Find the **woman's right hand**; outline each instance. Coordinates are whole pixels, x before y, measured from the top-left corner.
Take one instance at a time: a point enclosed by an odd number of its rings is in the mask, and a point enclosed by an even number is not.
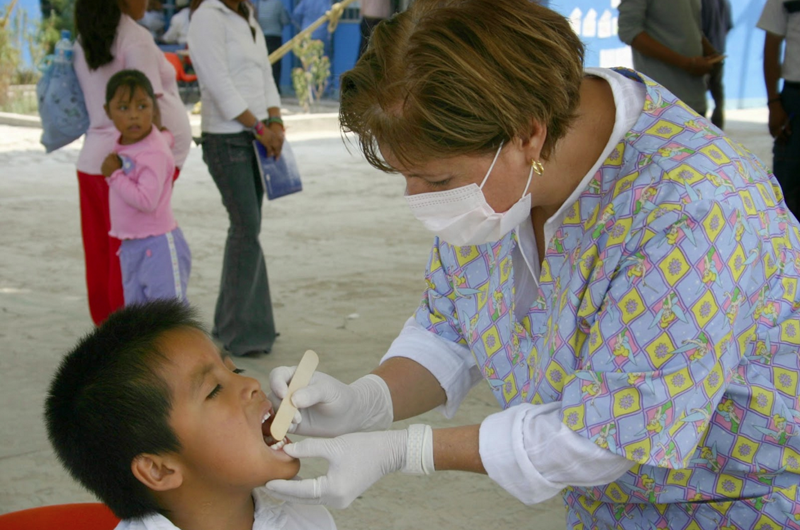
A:
[[[301,421],[289,428],[293,432],[302,435],[332,437],[353,432],[388,429],[393,420],[393,410],[390,392],[385,382],[378,376],[369,374],[348,385],[324,373],[316,372],[307,387],[297,390],[292,397],[292,402],[299,409]],[[269,375],[271,391],[280,401],[286,396],[288,385],[297,367],[277,367]]]
[[[270,127],[264,127],[262,134],[257,136],[257,138],[261,144],[265,147],[268,155],[279,159],[282,148],[284,139],[282,132],[280,134]]]
[[[686,58],[683,68],[685,71],[694,76],[701,76],[709,74],[713,69],[715,65],[720,61],[716,56],[697,56]]]

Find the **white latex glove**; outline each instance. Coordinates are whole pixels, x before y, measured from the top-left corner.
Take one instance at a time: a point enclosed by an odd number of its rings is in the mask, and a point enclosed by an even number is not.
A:
[[[331,437],[354,432],[384,430],[390,426],[393,420],[393,408],[390,392],[384,380],[376,375],[369,374],[348,385],[324,373],[315,372],[308,386],[295,392],[292,397],[292,402],[301,414],[301,422],[293,422],[289,429],[290,432],[302,435]],[[276,367],[269,375],[271,391],[281,401],[288,391],[288,384],[294,373],[296,367]]]
[[[330,439],[308,439],[284,446],[284,452],[296,458],[314,457],[326,459],[329,463],[327,475],[311,479],[297,480],[274,480],[265,484],[271,496],[290,502],[309,504],[321,504],[335,508],[345,508],[368,488],[385,475],[397,471],[414,474],[429,474],[434,471],[433,460],[432,429],[425,425],[412,425],[408,429],[369,433],[353,433]]]

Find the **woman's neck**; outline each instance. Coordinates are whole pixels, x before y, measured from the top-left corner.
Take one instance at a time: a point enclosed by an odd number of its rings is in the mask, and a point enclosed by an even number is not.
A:
[[[541,187],[537,207],[548,218],[555,214],[574,191],[602,154],[609,140],[615,124],[616,108],[612,90],[604,79],[588,76],[583,79],[580,91],[580,103],[576,113],[577,117],[565,137],[558,142],[549,160],[543,163],[545,185]]]

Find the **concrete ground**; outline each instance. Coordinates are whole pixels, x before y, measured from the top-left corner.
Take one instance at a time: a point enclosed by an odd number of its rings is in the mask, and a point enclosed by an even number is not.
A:
[[[265,204],[261,240],[266,254],[278,330],[282,333],[270,355],[238,360],[238,364],[266,385],[271,368],[297,362],[305,349],[314,349],[321,357],[320,369],[348,383],[374,367],[419,301],[431,237],[413,217],[402,199],[402,177],[378,173],[362,160],[355,145],[346,145],[330,123],[298,125],[286,133],[297,155],[304,180],[304,192]],[[48,384],[61,356],[91,325],[86,303],[75,166],[78,143],[46,156],[38,142],[38,129],[0,125],[0,340],[0,432],[0,513],[43,505],[93,500],[61,468],[48,444],[42,419],[42,406]],[[484,476],[442,471],[430,477],[392,476],[383,479],[345,510],[332,511],[340,529],[492,528],[535,528],[543,530],[564,528],[564,509],[559,498],[531,507],[522,505]],[[197,148],[193,148],[174,192],[173,209],[193,252],[193,266],[188,295],[210,325],[218,284],[228,219]],[[766,110],[729,111],[728,133],[770,163],[771,140],[766,132]],[[498,406],[484,384],[473,391],[452,421],[431,412],[415,420],[439,427],[478,423]],[[305,461],[300,474],[310,476],[324,472],[325,462]]]

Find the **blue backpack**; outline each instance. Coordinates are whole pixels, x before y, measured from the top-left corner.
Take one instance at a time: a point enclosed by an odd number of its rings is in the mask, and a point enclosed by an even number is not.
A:
[[[48,153],[67,145],[80,137],[89,129],[89,118],[84,99],[72,62],[72,46],[69,40],[69,31],[63,31],[62,38],[56,48],[56,56],[50,61],[36,87],[38,102],[38,108],[43,130],[41,141]]]

